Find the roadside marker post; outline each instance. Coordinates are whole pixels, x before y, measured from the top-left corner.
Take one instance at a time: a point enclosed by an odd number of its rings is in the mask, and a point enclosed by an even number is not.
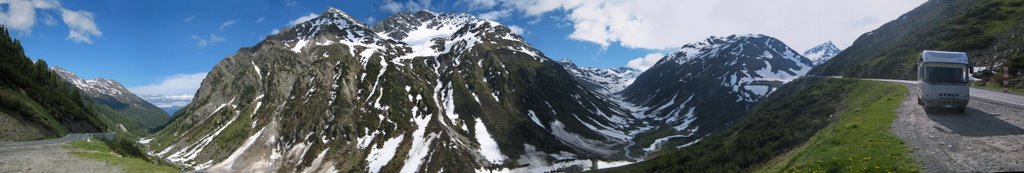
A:
[[[1003,67],[1003,82],[1002,80],[1003,88],[1003,92],[1008,92],[1009,82],[1009,70],[1008,65],[1004,64]]]

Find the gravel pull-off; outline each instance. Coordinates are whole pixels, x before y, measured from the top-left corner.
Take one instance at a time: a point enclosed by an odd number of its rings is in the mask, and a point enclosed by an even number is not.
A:
[[[43,144],[27,146],[6,146],[0,145],[0,172],[9,173],[17,173],[21,172],[28,173],[61,173],[65,172],[86,173],[96,172],[97,173],[116,173],[121,172],[120,168],[108,164],[101,161],[83,158],[72,155],[70,152],[78,151],[78,149],[69,148],[65,148],[66,143],[56,143],[52,144]]]
[[[909,88],[909,93],[897,111],[897,117],[890,131],[903,140],[913,151],[914,157],[925,172],[979,172],[1024,171],[1024,125],[1024,109],[1008,104],[975,97],[969,102],[967,110],[962,114],[950,111],[934,110],[925,111],[917,102],[918,93],[914,84],[903,83]]]

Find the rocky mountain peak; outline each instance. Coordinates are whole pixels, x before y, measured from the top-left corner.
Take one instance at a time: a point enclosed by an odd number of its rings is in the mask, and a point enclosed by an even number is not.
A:
[[[318,16],[309,20],[295,25],[271,37],[283,40],[311,40],[321,35],[328,34],[341,38],[337,40],[344,40],[352,42],[361,42],[367,39],[374,40],[379,40],[378,36],[364,24],[342,11],[335,8],[329,8]]]
[[[700,57],[706,57],[745,58],[754,58],[763,57],[760,55],[770,55],[773,53],[784,56],[778,56],[783,58],[787,58],[802,64],[810,65],[811,62],[804,57],[794,51],[781,41],[773,37],[759,34],[750,34],[746,35],[732,35],[725,37],[721,37],[713,36],[699,42],[687,44],[682,47],[677,51],[668,55],[669,56],[658,63],[668,62],[683,63],[694,60]],[[745,56],[725,56],[727,55],[747,55]],[[775,56],[766,56],[770,58]]]
[[[483,20],[466,13],[440,13],[423,10],[414,13],[404,12],[398,13],[380,22],[373,26],[373,30],[396,40],[403,40],[407,42],[425,38],[432,38],[450,35],[467,24]]]
[[[560,64],[568,69],[573,68],[577,68],[576,64],[573,63],[571,59],[567,58],[564,58],[558,61],[559,63]]]
[[[127,88],[115,81],[107,79],[101,78],[94,79],[90,80],[84,80],[80,78],[74,73],[60,67],[53,67],[52,70],[57,73],[60,77],[69,82],[73,84],[87,94],[91,96],[107,95],[112,97],[123,98],[127,98],[134,95],[129,92]]]
[[[333,7],[329,7],[325,12],[321,13],[320,18],[324,18],[333,19],[343,20],[351,24],[358,25],[359,25],[365,28],[367,26],[358,20],[356,20],[345,12]]]
[[[823,63],[827,61],[833,57],[839,54],[842,50],[836,46],[830,41],[826,42],[805,51],[802,54],[812,61],[815,66]]]

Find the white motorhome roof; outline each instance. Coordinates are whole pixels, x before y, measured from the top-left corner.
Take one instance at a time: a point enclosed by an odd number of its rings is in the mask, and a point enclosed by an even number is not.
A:
[[[922,54],[922,62],[938,62],[951,63],[968,64],[968,57],[966,53],[962,52],[935,51],[931,50],[925,50]]]

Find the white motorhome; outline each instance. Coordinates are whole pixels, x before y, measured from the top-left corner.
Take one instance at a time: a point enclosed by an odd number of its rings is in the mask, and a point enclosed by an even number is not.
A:
[[[927,50],[922,52],[921,57],[917,65],[918,79],[918,89],[919,93],[918,104],[922,105],[926,108],[935,108],[952,109],[962,113],[966,108],[970,97],[969,88],[969,65],[968,56],[963,52],[957,52],[935,51]]]

